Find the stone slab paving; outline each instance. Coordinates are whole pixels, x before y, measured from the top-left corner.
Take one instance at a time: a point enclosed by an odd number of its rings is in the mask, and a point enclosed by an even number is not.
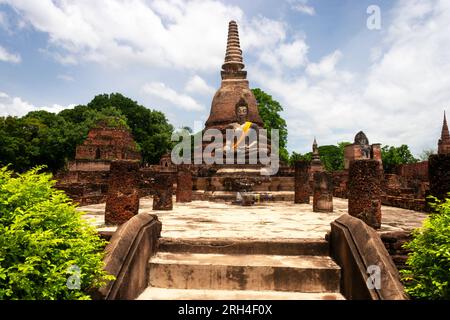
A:
[[[246,207],[217,202],[195,201],[191,203],[182,204],[174,202],[174,211],[152,211],[152,197],[141,198],[140,205],[140,213],[156,214],[162,223],[162,237],[191,239],[195,238],[260,239],[272,240],[277,239],[323,239],[325,235],[330,229],[330,223],[343,214],[347,214],[347,200],[334,197],[334,213],[313,213],[312,205],[302,204],[295,204],[291,202],[275,202]],[[383,215],[381,232],[404,231],[410,231],[421,226],[426,214],[405,209],[382,206]],[[85,218],[89,219],[100,231],[114,231],[117,227],[104,227],[104,216],[105,204],[81,207],[80,210],[86,212]]]

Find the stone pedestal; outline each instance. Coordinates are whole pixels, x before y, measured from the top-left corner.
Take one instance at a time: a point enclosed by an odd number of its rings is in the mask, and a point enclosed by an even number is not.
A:
[[[120,225],[126,222],[139,212],[139,181],[138,177],[139,171],[139,162],[135,161],[122,161],[113,161],[111,164],[110,174],[107,197],[106,198],[105,221],[106,225]]]
[[[430,155],[428,165],[429,171],[429,175],[430,189],[429,194],[439,199],[439,200],[443,200],[450,197],[448,194],[450,191],[450,154],[442,154],[438,155]]]
[[[303,161],[297,161],[295,164],[295,203],[302,204],[309,204],[310,202],[309,172],[310,166],[309,162]]]
[[[350,215],[360,219],[373,228],[378,229],[381,227],[381,207],[382,189],[381,185],[382,179],[382,171],[380,170],[379,161],[367,159],[368,160],[355,160],[350,163],[349,177],[348,194],[349,198],[348,205],[348,211]]]
[[[173,178],[172,174],[168,174],[160,173],[155,176],[154,181],[153,209],[154,210],[173,210],[173,203],[172,199],[173,191]]]
[[[177,178],[177,179],[176,202],[185,203],[192,202],[193,187],[193,183],[192,174],[189,170],[183,170],[185,169],[178,171]]]
[[[315,172],[313,178],[314,176],[314,182],[313,205],[313,212],[333,212],[333,178],[331,174],[326,172]]]

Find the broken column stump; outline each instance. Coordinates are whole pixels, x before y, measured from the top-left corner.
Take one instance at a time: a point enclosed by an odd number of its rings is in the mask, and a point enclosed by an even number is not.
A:
[[[108,186],[108,191],[106,199],[105,222],[108,225],[120,225],[126,222],[139,212],[139,161],[132,161],[120,160],[111,162],[109,183]]]
[[[295,164],[295,203],[300,204],[309,204],[310,202],[309,174],[310,164],[306,161],[297,161]]]
[[[313,205],[313,212],[333,212],[333,178],[331,174],[327,172],[315,172],[314,175],[314,182]]]
[[[382,171],[381,171],[378,160],[364,159],[366,160],[359,160],[351,161],[349,172],[348,197],[348,213],[353,216],[360,219],[373,228],[378,230],[381,226],[381,205],[382,189],[381,185],[382,177]]]
[[[183,203],[185,203],[192,202],[193,190],[193,183],[192,174],[190,170],[182,168],[177,174],[177,181],[176,198],[176,202]]]
[[[173,194],[173,177],[171,173],[160,173],[155,176],[154,181],[153,209],[154,210],[173,210],[173,202],[172,198]]]
[[[428,165],[429,173],[430,189],[429,194],[437,198],[442,201],[443,200],[450,197],[448,194],[450,191],[450,154],[440,154],[436,155],[430,155]]]

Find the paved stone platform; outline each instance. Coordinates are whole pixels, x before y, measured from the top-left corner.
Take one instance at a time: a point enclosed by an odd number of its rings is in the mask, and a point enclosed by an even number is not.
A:
[[[295,204],[291,202],[271,202],[249,207],[245,207],[222,203],[199,201],[184,204],[174,203],[174,211],[152,211],[152,197],[141,198],[140,205],[140,213],[156,214],[162,223],[162,237],[169,238],[197,239],[202,238],[251,239],[323,239],[325,235],[330,229],[330,223],[343,214],[347,213],[347,200],[334,197],[334,213],[316,213],[312,211],[312,205],[302,204]],[[395,231],[410,231],[421,226],[427,214],[404,209],[384,206],[382,210],[383,218],[380,233]],[[80,210],[88,213],[84,216],[102,231],[114,231],[117,227],[104,227],[104,216],[105,204],[81,207]]]

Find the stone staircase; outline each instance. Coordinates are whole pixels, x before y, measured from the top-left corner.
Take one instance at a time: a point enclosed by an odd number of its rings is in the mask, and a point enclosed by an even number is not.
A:
[[[306,239],[273,241],[194,239],[179,239],[161,238],[158,254],[149,260],[149,286],[138,299],[143,300],[328,300],[339,300],[344,299],[340,292],[340,268],[328,255],[328,243],[323,240],[310,240]]]

